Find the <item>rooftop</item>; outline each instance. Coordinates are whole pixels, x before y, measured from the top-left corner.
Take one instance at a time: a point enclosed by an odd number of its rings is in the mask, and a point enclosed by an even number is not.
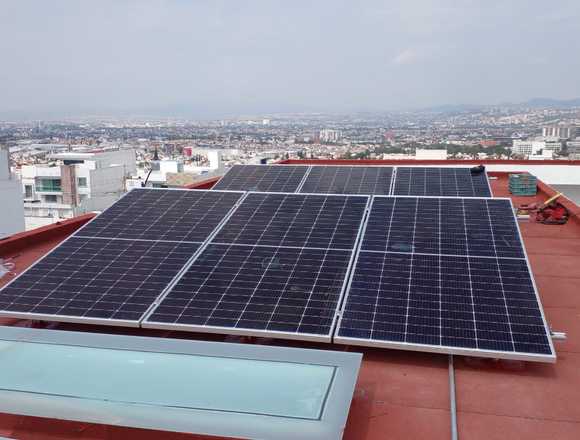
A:
[[[570,221],[564,226],[550,226],[520,220],[520,227],[547,318],[553,330],[567,332],[567,341],[556,342],[557,364],[548,364],[454,356],[458,434],[460,439],[484,439],[489,440],[511,438],[572,440],[580,438],[580,361],[580,295],[577,285],[580,280],[580,208],[569,199],[562,199],[572,214]],[[53,328],[104,333],[133,334],[189,339],[241,341],[247,343],[363,352],[363,361],[351,406],[344,438],[349,440],[372,439],[449,439],[451,411],[449,386],[448,357],[444,355],[369,348],[332,346],[323,344],[142,329],[110,328],[73,324],[51,324],[2,319],[0,324],[8,325],[49,326]],[[63,439],[74,438],[97,439],[132,438],[197,439],[206,437],[10,415],[0,415],[0,436],[23,439]],[[14,263],[16,273],[20,273],[94,216],[90,214],[0,240],[0,257]],[[507,172],[490,172],[492,190],[495,197],[511,197],[515,205],[532,202],[532,197],[514,197],[508,192]],[[556,193],[554,189],[540,181],[536,200],[542,201]],[[210,179],[195,187],[209,188],[218,179]],[[5,276],[0,285],[10,280]]]

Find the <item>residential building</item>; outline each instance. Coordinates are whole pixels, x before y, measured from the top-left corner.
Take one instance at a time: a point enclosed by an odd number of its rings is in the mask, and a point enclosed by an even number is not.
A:
[[[566,143],[567,147],[567,150],[569,154],[569,158],[573,160],[580,160],[580,137]]]
[[[576,134],[576,126],[571,124],[554,124],[542,127],[542,137],[554,137],[560,139],[567,139],[574,138]]]
[[[561,152],[562,144],[557,138],[550,138],[552,139],[540,140],[513,140],[512,151],[515,154],[526,157],[542,155],[542,151],[547,151],[551,152],[550,156],[554,153]]]
[[[24,209],[26,217],[38,217],[56,221],[63,218],[69,218],[84,212],[104,210],[126,191],[125,182],[126,178],[136,173],[135,152],[131,149],[114,151],[85,153],[60,153],[51,155],[50,159],[56,161],[48,165],[26,165],[21,168],[22,188],[24,195]]]
[[[342,133],[340,130],[326,129],[322,129],[324,130],[320,130],[319,135],[320,142],[325,143],[335,143],[339,141],[342,137]]]
[[[10,168],[9,153],[7,149],[0,147],[0,200],[2,203],[2,213],[0,216],[0,239],[18,232],[24,231],[25,227],[24,220],[24,214],[21,184],[17,177],[12,173]]]

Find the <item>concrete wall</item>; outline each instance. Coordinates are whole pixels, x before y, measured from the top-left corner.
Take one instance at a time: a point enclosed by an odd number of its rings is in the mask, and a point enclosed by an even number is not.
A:
[[[90,201],[82,205],[90,207],[89,211],[100,211],[105,209],[116,200],[125,192],[124,183],[125,171],[123,166],[116,167],[100,168],[91,171],[90,178]]]
[[[98,168],[104,168],[116,165],[124,166],[127,174],[134,174],[137,172],[135,151],[132,149],[122,149],[124,150],[110,151],[96,154],[94,160],[95,160]]]

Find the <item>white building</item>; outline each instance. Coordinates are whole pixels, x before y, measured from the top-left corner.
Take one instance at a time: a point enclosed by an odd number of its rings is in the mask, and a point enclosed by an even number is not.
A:
[[[580,160],[580,137],[575,139],[567,142],[567,149],[569,154],[569,158],[573,160]]]
[[[320,130],[319,134],[320,142],[327,143],[335,143],[339,141],[342,137],[342,133],[340,130],[324,129]]]
[[[31,225],[37,225],[75,216],[87,212],[104,210],[120,197],[126,191],[125,182],[127,177],[136,173],[135,151],[131,149],[124,150],[88,153],[60,153],[51,155],[49,159],[56,160],[52,165],[26,165],[22,167],[21,172],[25,216]],[[35,221],[34,218],[45,219]]]
[[[416,149],[415,156],[415,160],[447,160],[447,149]]]
[[[542,129],[542,137],[553,137],[559,139],[570,139],[575,137],[576,133],[576,126],[571,124],[551,124],[553,125],[544,126]]]
[[[16,233],[24,231],[25,227],[22,193],[22,187],[20,182],[10,170],[9,153],[7,149],[0,147],[0,200],[2,204],[2,213],[0,216],[0,239]]]
[[[544,140],[513,140],[512,153],[526,157],[535,156],[543,156],[542,151],[552,152],[548,155],[551,157],[553,153],[557,153],[561,151],[562,145],[560,141],[556,139],[548,139]]]

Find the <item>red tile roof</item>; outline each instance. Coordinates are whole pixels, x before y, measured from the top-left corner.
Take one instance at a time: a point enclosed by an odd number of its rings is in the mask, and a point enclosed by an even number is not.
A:
[[[579,440],[580,434],[580,287],[580,208],[568,200],[563,201],[573,213],[572,219],[564,226],[550,226],[527,222],[520,223],[525,243],[548,321],[555,331],[566,331],[568,338],[565,342],[555,342],[558,358],[556,365],[513,361],[455,357],[458,432],[460,439],[481,440],[519,439],[534,440]],[[421,439],[450,439],[450,408],[447,357],[442,355],[352,347],[341,348],[364,352],[364,358],[353,400],[344,437],[348,440]],[[0,435],[22,439],[68,439],[73,438],[96,439],[198,439],[204,437],[8,415],[0,415]],[[19,273],[89,219],[81,218],[14,237],[0,243],[0,256],[13,259]],[[109,329],[58,323],[59,328],[82,330],[170,335],[175,337],[218,340],[224,337],[191,334],[122,329]],[[511,196],[507,189],[507,173],[489,173],[498,178],[490,183],[495,196]],[[555,192],[541,182],[536,200],[544,200]],[[293,345],[331,349],[342,349],[337,346],[292,342]],[[512,197],[514,204],[529,203],[533,198]],[[250,342],[289,345],[288,341],[254,341]]]

